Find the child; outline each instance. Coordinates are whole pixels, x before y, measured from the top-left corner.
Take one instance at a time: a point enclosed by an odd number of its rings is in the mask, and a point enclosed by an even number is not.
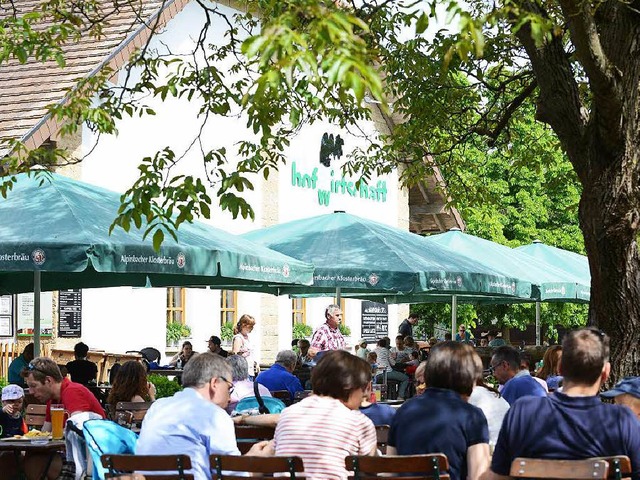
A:
[[[2,410],[0,413],[0,438],[12,437],[16,435],[21,435],[27,432],[27,428],[22,416],[22,412],[24,401],[24,390],[20,386],[11,384],[3,388],[1,397],[2,403]]]
[[[375,352],[369,352],[367,355],[367,362],[370,363],[372,369],[372,373],[375,375],[377,372],[378,365],[377,364],[377,353]]]

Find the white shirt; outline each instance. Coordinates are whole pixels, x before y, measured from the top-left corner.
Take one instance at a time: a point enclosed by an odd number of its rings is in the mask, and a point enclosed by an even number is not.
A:
[[[490,445],[495,445],[501,428],[504,417],[510,407],[509,403],[503,398],[498,396],[493,392],[482,386],[475,386],[471,395],[469,398],[468,403],[480,408],[484,413],[488,423],[489,431]]]

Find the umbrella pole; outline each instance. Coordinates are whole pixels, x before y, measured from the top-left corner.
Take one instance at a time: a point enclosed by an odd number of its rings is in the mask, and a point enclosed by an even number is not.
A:
[[[541,304],[538,300],[535,305],[535,309],[536,331],[536,346],[540,346],[541,344]]]
[[[40,305],[41,283],[41,272],[37,269],[34,273],[34,320],[33,324],[34,328],[33,336],[34,346],[34,357],[40,356]]]
[[[451,309],[452,331],[452,339],[456,339],[455,338],[457,327],[457,296],[452,294]]]
[[[341,287],[336,287],[336,303],[339,307],[341,304]]]

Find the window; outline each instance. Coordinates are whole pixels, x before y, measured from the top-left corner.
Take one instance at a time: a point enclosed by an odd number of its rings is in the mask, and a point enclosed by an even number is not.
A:
[[[230,321],[234,326],[237,321],[237,291],[231,290],[221,290],[221,307],[220,312],[221,316],[220,320],[221,322],[221,326]]]
[[[186,289],[179,287],[174,287],[170,288],[167,288],[167,323],[176,323],[185,324],[185,297]]]
[[[302,324],[306,324],[306,298],[292,298],[292,324],[300,323]]]

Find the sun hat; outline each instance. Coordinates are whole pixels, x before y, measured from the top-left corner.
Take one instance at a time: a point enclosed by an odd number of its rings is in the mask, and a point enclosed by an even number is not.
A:
[[[6,386],[2,389],[2,393],[1,400],[6,401],[15,400],[24,397],[24,392],[23,388],[18,385],[11,384]]]
[[[612,398],[622,394],[629,394],[635,397],[640,398],[640,377],[627,377],[618,382],[613,388],[605,392],[601,393],[601,396],[608,398]]]

